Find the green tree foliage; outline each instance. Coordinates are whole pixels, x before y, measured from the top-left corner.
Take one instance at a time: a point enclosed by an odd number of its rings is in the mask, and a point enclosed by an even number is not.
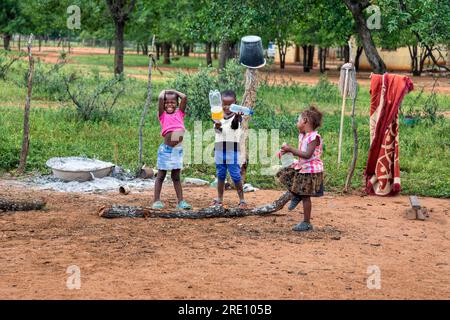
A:
[[[384,48],[393,49],[405,46],[408,46],[411,58],[411,70],[413,74],[418,75],[422,73],[426,59],[430,58],[436,66],[438,58],[443,58],[441,45],[450,44],[450,2],[443,0],[426,0],[422,1],[412,0],[379,0],[377,3],[381,9],[383,25],[380,32],[375,33],[377,42]]]

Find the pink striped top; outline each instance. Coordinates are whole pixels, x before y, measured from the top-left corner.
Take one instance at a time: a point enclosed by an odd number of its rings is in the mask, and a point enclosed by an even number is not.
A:
[[[299,134],[299,151],[306,152],[308,144],[314,141],[318,137],[320,141],[319,145],[315,149],[313,155],[308,159],[298,158],[300,159],[296,161],[290,166],[293,168],[300,171],[300,173],[316,173],[323,172],[324,168],[323,167],[323,163],[320,157],[323,151],[322,140],[321,136],[319,135],[317,131],[313,131],[305,134]]]

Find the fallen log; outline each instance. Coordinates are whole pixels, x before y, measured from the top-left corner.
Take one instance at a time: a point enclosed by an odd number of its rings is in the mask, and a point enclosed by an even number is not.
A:
[[[3,211],[21,211],[40,210],[45,207],[45,202],[41,200],[30,200],[26,201],[10,200],[0,198],[0,212]]]
[[[98,213],[101,218],[121,218],[125,217],[134,218],[181,218],[190,219],[213,218],[222,218],[241,217],[253,215],[267,215],[282,209],[287,202],[292,198],[292,194],[289,192],[285,192],[280,198],[269,204],[259,207],[251,209],[231,208],[225,208],[221,206],[214,206],[201,209],[197,211],[183,211],[165,212],[148,207],[126,206],[119,205],[105,206],[101,207]]]

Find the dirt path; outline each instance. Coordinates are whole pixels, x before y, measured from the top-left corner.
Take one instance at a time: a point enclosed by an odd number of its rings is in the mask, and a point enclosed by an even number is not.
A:
[[[277,216],[198,220],[128,219],[107,220],[97,217],[96,212],[100,205],[114,203],[145,205],[149,203],[150,193],[133,193],[127,196],[115,194],[68,194],[45,191],[37,191],[17,186],[6,180],[0,180],[0,197],[44,197],[48,202],[48,211],[0,214],[0,299],[130,299],[414,299],[450,299],[449,244],[449,199],[422,198],[422,204],[432,210],[430,220],[425,222],[405,220],[402,212],[410,205],[406,196],[391,198],[327,195],[314,201],[313,223],[318,230],[309,233],[299,234],[289,230],[300,218],[299,210],[293,213],[283,209]],[[214,189],[203,187],[185,188],[186,199],[198,207],[207,206],[214,194]],[[266,203],[280,196],[281,191],[261,190],[246,196],[251,206]],[[81,272],[81,289],[71,291],[66,287],[67,267],[77,265]],[[367,268],[373,265],[379,266],[381,273],[381,289],[367,289]],[[175,204],[172,188],[164,186],[163,197],[171,207]],[[229,205],[237,203],[235,192],[228,191],[225,196]]]
[[[301,66],[297,64],[288,64],[284,70],[281,70],[278,65],[273,65],[263,71],[263,78],[270,83],[281,84],[290,84],[295,83],[313,85],[319,81],[321,75],[318,70],[314,70],[308,73],[304,73]],[[396,72],[396,73],[410,76],[415,86],[415,90],[419,91],[423,86],[425,92],[430,92],[434,84],[434,80],[432,76],[426,75],[419,77],[413,77],[411,74],[403,72]],[[42,47],[41,52],[35,51],[34,55],[43,61],[49,63],[57,63],[61,48],[47,47]],[[107,54],[107,49],[103,48],[92,48],[74,47],[69,57],[69,63],[71,56],[76,56],[94,54]],[[442,77],[437,83],[435,89],[437,93],[450,94],[450,82],[449,78]],[[329,64],[327,74],[328,80],[333,83],[337,84],[339,80],[339,72],[336,65]],[[357,79],[359,84],[365,87],[370,87],[370,72],[366,72],[362,71],[357,73]],[[160,66],[161,71],[174,72],[178,70],[185,72],[195,72],[196,68],[176,68]],[[131,74],[130,76],[140,79],[147,80],[147,75]],[[147,70],[147,67],[126,67],[130,69]],[[130,52],[126,54],[137,54]]]

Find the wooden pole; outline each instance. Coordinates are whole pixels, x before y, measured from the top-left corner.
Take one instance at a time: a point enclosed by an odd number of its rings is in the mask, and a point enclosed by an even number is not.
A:
[[[345,110],[347,91],[348,85],[348,77],[349,71],[347,68],[346,70],[344,83],[343,98],[341,110],[340,128],[339,135],[338,154],[338,159],[337,163],[339,167],[341,160],[341,158],[342,140],[343,134],[344,114]]]
[[[247,68],[245,75],[245,90],[242,101],[241,105],[254,109],[256,102],[257,84],[257,74],[258,76],[257,69]],[[243,116],[242,127],[242,135],[240,141],[240,154],[241,159],[244,159],[241,166],[241,170],[242,182],[245,183],[246,179],[246,171],[248,164],[248,155],[247,150],[248,140],[249,116]]]
[[[356,93],[354,99],[353,97],[352,110],[352,126],[354,141],[353,156],[351,164],[349,168],[348,174],[346,180],[344,188],[344,192],[347,193],[353,176],[357,160],[358,152],[358,139],[357,126],[355,116],[355,115]]]
[[[153,36],[152,44],[152,48],[150,51],[149,56],[148,73],[147,96],[141,116],[139,128],[139,167],[140,167],[144,164],[143,161],[143,129],[145,121],[145,117],[147,113],[149,105],[150,105],[151,101],[152,90],[151,85],[152,70],[153,58],[153,50],[154,46],[155,36]]]
[[[31,97],[32,93],[34,62],[32,55],[31,48],[32,44],[33,34],[31,34],[28,40],[28,54],[29,66],[27,86],[27,93],[24,114],[23,137],[22,146],[19,165],[17,172],[20,174],[24,173],[25,170],[29,147],[29,118]]]

